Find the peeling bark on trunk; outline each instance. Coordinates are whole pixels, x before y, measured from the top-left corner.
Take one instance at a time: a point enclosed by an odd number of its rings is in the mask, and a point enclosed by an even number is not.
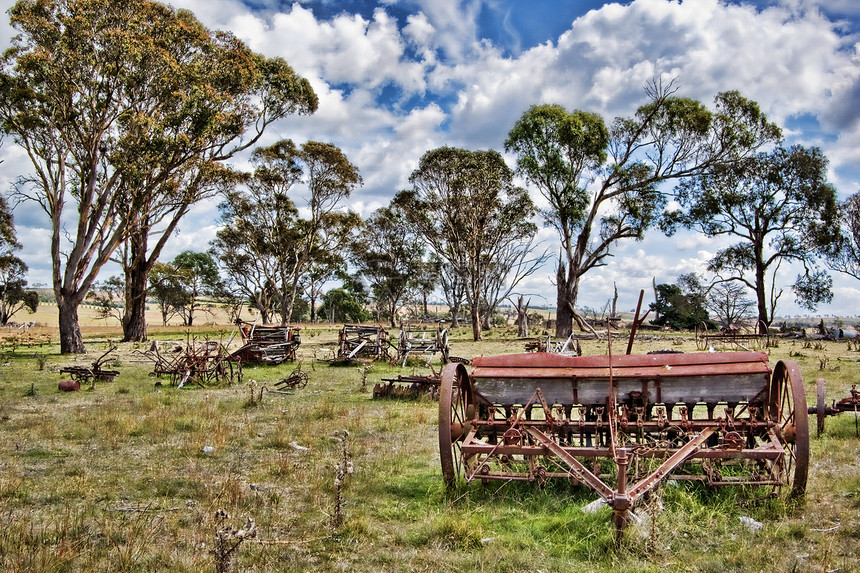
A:
[[[86,353],[80,329],[78,315],[78,309],[79,303],[66,297],[57,296],[60,339],[60,350],[61,354],[69,354],[73,353],[82,354]]]

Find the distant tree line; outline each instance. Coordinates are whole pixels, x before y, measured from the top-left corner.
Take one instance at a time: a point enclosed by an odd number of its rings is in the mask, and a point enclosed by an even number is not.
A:
[[[468,315],[474,339],[480,340],[501,303],[514,301],[521,325],[527,319],[529,302],[518,286],[546,262],[553,250],[535,243],[539,222],[558,232],[556,336],[567,337],[575,327],[590,328],[576,309],[583,277],[606,264],[619,241],[640,240],[654,227],[670,235],[683,228],[729,241],[708,263],[709,278],[686,276],[673,285],[655,285],[658,320],[686,327],[713,314],[721,323],[745,319],[754,307],[756,319],[770,325],[784,289],[777,284],[779,266],[791,263],[803,269],[790,287],[797,302],[811,309],[832,299],[831,269],[860,279],[860,201],[855,194],[841,205],[826,176],[827,160],[818,148],[786,147],[779,127],[768,121],[756,103],[733,91],[717,94],[711,109],[699,101],[678,96],[676,82],[651,81],[635,114],[608,122],[596,114],[552,104],[533,105],[513,124],[503,147],[517,159],[512,170],[497,150],[429,149],[391,202],[363,219],[345,206],[363,182],[358,169],[337,146],[323,142],[282,140],[258,147],[267,126],[293,114],[314,114],[319,102],[309,83],[280,58],[265,58],[228,33],[208,30],[190,13],[152,0],[19,0],[8,13],[16,35],[0,63],[0,122],[4,135],[26,151],[32,170],[20,177],[6,196],[38,205],[50,219],[51,286],[58,305],[61,352],[84,352],[77,307],[88,298],[121,322],[125,341],[146,339],[146,300],[156,301],[164,323],[175,317],[192,326],[204,297],[220,301],[238,318],[246,305],[264,322],[378,320],[394,325],[407,305],[427,316],[429,296],[441,291],[455,326]],[[27,266],[13,253],[20,248],[5,198],[0,209],[0,321],[39,303],[24,281]],[[193,204],[220,197],[219,231],[212,244],[161,263],[160,255]],[[526,189],[515,184],[517,174],[544,199],[547,207],[539,212]],[[120,263],[123,275],[95,283],[105,264]],[[241,153],[250,153],[251,171],[242,173],[227,163]]]

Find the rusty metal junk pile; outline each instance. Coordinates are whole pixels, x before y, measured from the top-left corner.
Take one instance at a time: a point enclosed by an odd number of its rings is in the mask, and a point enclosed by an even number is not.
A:
[[[560,354],[571,356],[578,356],[582,354],[582,350],[580,342],[572,334],[564,341],[553,341],[552,336],[548,336],[545,338],[539,338],[530,341],[525,344],[525,348],[526,352],[544,352]]]
[[[461,364],[449,364],[442,372],[439,408],[439,438],[443,476],[448,485],[459,480],[520,480],[537,482],[560,477],[591,488],[612,510],[619,541],[630,510],[664,480],[697,480],[712,486],[731,485],[768,486],[775,494],[785,485],[795,494],[804,493],[807,480],[809,445],[806,398],[800,371],[793,361],[780,361],[771,369],[765,352],[749,352],[600,356],[567,356],[556,354],[532,353],[474,358],[471,373]]]
[[[396,378],[384,378],[381,383],[375,385],[373,393],[374,398],[394,397],[403,398],[413,398],[425,396],[433,400],[438,399],[440,376],[430,365],[430,361],[438,352],[443,366],[451,362],[469,364],[469,360],[451,355],[448,340],[448,330],[440,328],[433,329],[409,328],[402,328],[400,334],[396,362],[404,366],[410,354],[417,353],[427,354],[427,365],[431,370],[431,375],[413,375],[405,376],[401,375]]]
[[[114,346],[110,348],[92,363],[91,367],[79,366],[68,366],[60,369],[60,373],[68,374],[71,379],[79,383],[91,381],[93,384],[97,381],[102,381],[111,382],[119,373],[119,371],[113,370],[106,370],[101,367],[107,360],[108,356],[118,348]]]
[[[244,363],[260,363],[276,365],[287,361],[296,359],[296,353],[301,342],[299,328],[288,326],[264,326],[243,322],[239,322],[239,328],[243,341],[243,346],[230,355],[239,359]]]
[[[192,339],[188,341],[184,347],[177,347],[175,352],[168,354],[162,354],[156,345],[143,355],[155,362],[151,376],[169,376],[171,384],[180,388],[189,382],[194,383],[202,387],[208,384],[217,384],[225,380],[230,384],[236,381],[241,382],[242,376],[241,361],[232,358],[223,345],[214,341],[208,341],[198,342]]]

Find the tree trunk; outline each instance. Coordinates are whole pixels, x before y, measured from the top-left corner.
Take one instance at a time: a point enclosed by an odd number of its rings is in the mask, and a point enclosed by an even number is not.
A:
[[[316,307],[316,297],[310,297],[310,320],[311,324],[315,324],[317,320]]]
[[[482,324],[481,326],[483,331],[487,331],[491,330],[490,315],[488,311],[482,315]]]
[[[764,248],[760,241],[756,241],[753,247],[755,259],[755,288],[758,310],[758,320],[769,327],[772,321],[769,315],[766,287],[766,268],[763,263],[764,257]]]
[[[459,328],[460,324],[459,323],[459,313],[460,305],[456,304],[450,306],[451,320],[451,328]]]
[[[136,232],[129,238],[130,254],[131,259],[125,271],[125,306],[122,318],[123,336],[123,342],[137,342],[147,340],[146,325],[146,297],[149,268],[146,256],[147,246],[147,237],[145,233]]]
[[[480,313],[478,304],[470,304],[470,310],[472,322],[473,337],[474,341],[482,341],[482,326]]]
[[[571,285],[567,276],[566,267],[562,261],[559,261],[556,280],[557,288],[557,301],[556,338],[566,339],[572,334],[573,322],[573,311],[578,292],[578,280]]]
[[[64,296],[58,296],[57,299],[59,319],[60,347],[61,354],[66,354],[75,353],[82,354],[86,352],[81,333],[78,316],[78,310],[79,302]]]
[[[528,309],[531,301],[524,301],[524,296],[519,296],[517,302],[518,337],[524,338],[529,336],[528,314]]]
[[[767,296],[763,274],[759,280],[759,272],[756,270],[756,278],[757,278],[755,291],[756,291],[757,304],[758,310],[758,320],[762,323],[769,326],[770,324],[768,309]]]

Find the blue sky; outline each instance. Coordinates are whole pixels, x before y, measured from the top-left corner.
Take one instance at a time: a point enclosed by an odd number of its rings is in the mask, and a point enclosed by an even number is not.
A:
[[[830,177],[843,199],[860,189],[860,3],[855,0],[760,0],[753,2],[714,0],[640,0],[611,4],[597,1],[447,0],[371,1],[173,0],[174,7],[191,9],[208,28],[229,30],[266,56],[281,56],[310,81],[320,98],[319,111],[311,117],[290,118],[272,127],[264,144],[286,136],[300,142],[311,139],[336,143],[359,166],[366,185],[354,194],[350,207],[366,217],[408,184],[408,177],[425,151],[444,145],[476,149],[502,149],[505,136],[521,113],[531,105],[548,102],[599,113],[607,120],[631,114],[644,100],[643,85],[653,78],[677,78],[681,95],[711,103],[716,92],[738,89],[785,129],[789,143],[820,146],[831,161]],[[619,244],[610,265],[585,276],[580,303],[602,308],[618,283],[622,307],[634,307],[639,289],[649,289],[653,276],[660,282],[673,282],[682,272],[701,271],[720,243],[690,233],[667,239],[654,230],[643,242]],[[46,220],[31,207],[18,207],[16,219],[32,281],[48,281]],[[196,206],[162,258],[168,260],[187,247],[201,251],[217,230],[217,206],[212,202]],[[860,314],[860,283],[837,276],[834,303],[820,309],[822,313]],[[524,284],[521,291],[536,295],[533,304],[555,299],[551,265]],[[9,141],[1,149],[0,180],[7,184],[27,166]],[[545,247],[555,252],[559,243],[552,229],[541,229],[539,236]],[[788,315],[801,313],[786,291],[778,310]],[[0,43],[6,44],[11,33],[6,23],[0,29]],[[779,282],[787,286],[795,274],[786,268]],[[4,12],[13,3],[0,0]]]

